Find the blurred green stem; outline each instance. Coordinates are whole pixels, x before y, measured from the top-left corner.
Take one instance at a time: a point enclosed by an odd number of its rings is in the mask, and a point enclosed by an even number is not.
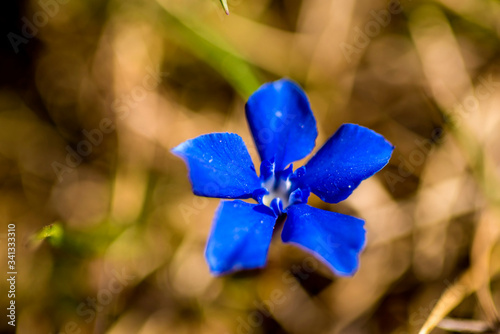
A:
[[[484,152],[483,148],[475,136],[463,127],[458,127],[454,124],[449,124],[450,131],[454,138],[458,143],[470,167],[472,173],[489,204],[495,207],[500,207],[500,181],[493,166],[495,165]]]
[[[255,74],[255,68],[246,61],[221,38],[207,26],[202,26],[188,14],[171,10],[170,5],[162,0],[156,0],[160,8],[159,10],[155,10],[160,16],[163,27],[161,31],[166,39],[172,40],[176,43],[189,50],[196,56],[211,66],[223,76],[234,88],[239,93],[242,98],[246,99],[262,84]]]

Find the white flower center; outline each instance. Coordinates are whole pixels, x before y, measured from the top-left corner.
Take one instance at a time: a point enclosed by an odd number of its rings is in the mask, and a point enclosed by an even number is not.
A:
[[[276,185],[276,180],[274,176],[273,176],[263,183],[263,187],[270,193],[266,195],[262,198],[263,204],[270,207],[271,202],[276,198],[280,199],[283,205],[283,209],[289,206],[289,200],[291,185],[291,181],[287,179],[287,180],[280,179]]]

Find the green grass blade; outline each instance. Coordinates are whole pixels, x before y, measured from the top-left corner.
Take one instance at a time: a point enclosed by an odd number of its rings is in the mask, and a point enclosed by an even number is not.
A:
[[[228,5],[226,0],[220,0],[221,3],[224,9],[226,14],[229,15],[229,10]]]
[[[180,13],[173,13],[169,10],[168,5],[162,3],[162,0],[156,0],[160,8],[157,12],[160,16],[163,26],[161,30],[165,38],[171,40],[192,52],[196,56],[207,63],[222,75],[245,100],[262,84],[255,74],[256,68],[247,62],[221,38],[207,26],[202,26],[197,22],[187,15]]]

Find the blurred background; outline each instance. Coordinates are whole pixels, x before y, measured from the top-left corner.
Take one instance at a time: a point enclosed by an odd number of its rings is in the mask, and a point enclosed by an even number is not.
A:
[[[0,323],[1,332],[34,333],[228,333],[344,333],[353,334],[376,333],[409,334],[433,329],[433,333],[477,332],[497,333],[500,298],[500,181],[500,2],[493,0],[386,1],[268,0],[228,0],[230,15],[226,16],[218,0],[160,0],[136,1],[22,0],[5,3],[1,11],[0,90],[0,209],[2,256],[1,271],[7,273],[7,224],[16,225],[16,328],[9,325],[4,314]],[[381,133],[397,147],[387,168],[363,183],[347,201],[331,206],[312,196],[309,203],[320,208],[353,215],[366,220],[368,243],[358,273],[352,278],[338,278],[309,254],[273,239],[266,268],[217,278],[210,275],[202,253],[219,200],[193,196],[184,163],[168,150],[186,140],[208,132],[234,132],[242,135],[257,166],[258,157],[244,117],[244,102],[259,85],[285,76],[295,80],[307,91],[319,127],[316,151],[342,123],[357,123]],[[2,314],[6,313],[8,282],[0,280]]]

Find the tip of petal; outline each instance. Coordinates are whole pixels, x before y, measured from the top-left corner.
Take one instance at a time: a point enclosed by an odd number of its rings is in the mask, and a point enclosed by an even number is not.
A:
[[[188,141],[186,141],[182,143],[171,149],[170,152],[175,155],[181,157],[186,150],[187,144],[188,146]]]

